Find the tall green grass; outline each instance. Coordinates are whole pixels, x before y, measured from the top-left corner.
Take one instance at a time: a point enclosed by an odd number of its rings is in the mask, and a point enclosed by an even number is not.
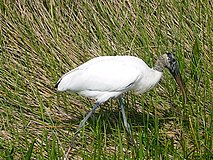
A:
[[[132,145],[124,128],[118,102],[113,100],[103,104],[89,120],[77,138],[74,147],[68,156],[72,159],[213,159],[212,138],[213,127],[212,82],[213,78],[212,55],[213,51],[212,46],[212,27],[213,5],[211,1],[144,1],[106,1],[102,0],[94,1],[6,1],[0,0],[1,22],[0,42],[1,46],[0,58],[0,159],[58,159],[63,156],[73,136],[80,121],[91,108],[93,101],[72,93],[56,93],[53,87],[61,75],[94,57],[108,55],[133,55],[141,58],[152,67],[157,57],[167,51],[172,51],[177,58],[187,91],[187,104],[183,104],[183,98],[172,77],[165,70],[163,80],[151,91],[142,95],[136,95],[131,92],[124,95],[127,115],[133,134],[138,146]]]

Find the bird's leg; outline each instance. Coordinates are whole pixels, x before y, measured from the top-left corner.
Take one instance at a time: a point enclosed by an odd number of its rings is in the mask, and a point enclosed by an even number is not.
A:
[[[76,132],[77,134],[85,124],[85,123],[91,115],[95,112],[96,108],[101,104],[97,102],[94,106],[93,108],[87,115],[80,123]]]
[[[69,147],[66,152],[64,156],[64,160],[66,160],[68,156],[69,152],[71,149],[77,136],[79,132],[85,124],[85,123],[95,111],[96,109],[96,108],[101,104],[97,102],[94,106],[93,108],[87,115],[80,123],[78,127],[76,132],[75,133],[74,137],[73,137],[71,142],[70,143]]]
[[[119,101],[121,108],[123,117],[124,125],[127,131],[130,135],[131,137],[132,135],[131,131],[130,126],[127,122],[127,120],[125,112],[123,103],[122,98],[123,97],[119,96]]]
[[[127,122],[127,118],[126,117],[123,103],[122,98],[123,97],[119,96],[119,100],[122,111],[123,118],[124,124],[125,127],[130,136],[131,141],[132,141],[136,148],[138,148],[138,146],[135,140],[132,135],[131,131],[130,126]]]

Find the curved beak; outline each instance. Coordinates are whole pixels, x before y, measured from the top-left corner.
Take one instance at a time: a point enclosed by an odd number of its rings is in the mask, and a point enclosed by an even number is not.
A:
[[[184,97],[184,103],[186,104],[187,99],[184,85],[182,78],[180,74],[178,65],[175,65],[173,68],[173,70],[170,70],[171,73],[175,79],[181,90]]]

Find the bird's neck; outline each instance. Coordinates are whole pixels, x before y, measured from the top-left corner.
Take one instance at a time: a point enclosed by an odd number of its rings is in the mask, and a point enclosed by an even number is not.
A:
[[[156,62],[153,68],[155,70],[160,71],[158,72],[163,72],[163,71],[165,67],[165,65],[163,57],[159,57],[159,58]]]

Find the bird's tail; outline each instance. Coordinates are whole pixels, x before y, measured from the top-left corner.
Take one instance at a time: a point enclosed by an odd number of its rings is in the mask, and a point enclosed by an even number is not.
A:
[[[61,81],[61,80],[60,78],[54,87],[56,89],[57,89],[59,84]]]

